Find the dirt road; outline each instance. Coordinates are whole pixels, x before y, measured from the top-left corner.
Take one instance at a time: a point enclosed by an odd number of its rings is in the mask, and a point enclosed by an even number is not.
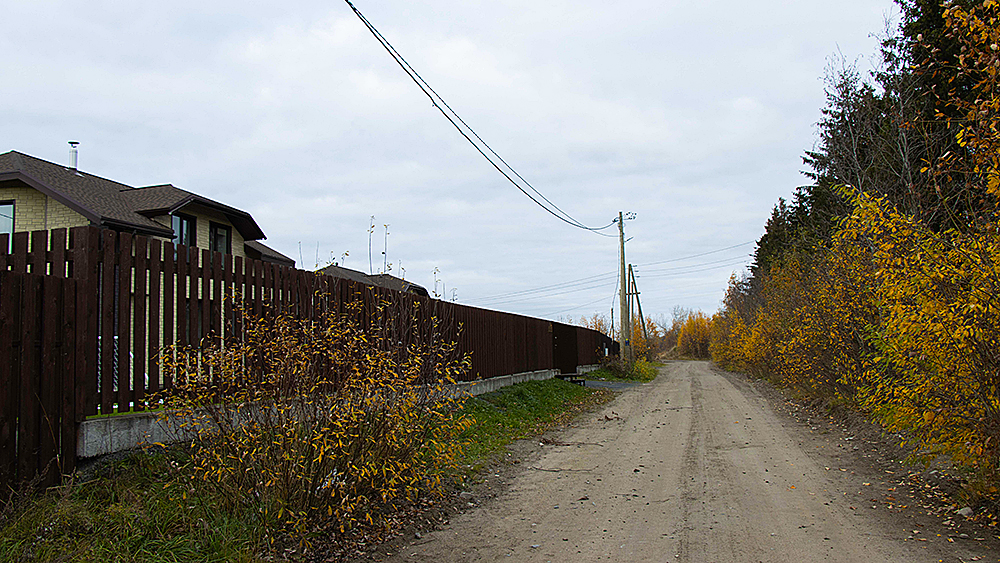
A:
[[[809,440],[809,429],[796,428],[769,406],[768,401],[741,377],[715,370],[706,362],[675,362],[668,364],[654,382],[628,390],[597,413],[587,414],[574,426],[548,437],[553,442],[534,446],[535,452],[522,452],[523,461],[502,495],[454,518],[447,527],[417,539],[393,558],[397,561],[559,561],[804,562],[817,561],[860,562],[959,561],[972,559],[976,547],[949,543],[926,529],[923,537],[906,518],[864,498],[865,477],[839,466],[841,451]]]

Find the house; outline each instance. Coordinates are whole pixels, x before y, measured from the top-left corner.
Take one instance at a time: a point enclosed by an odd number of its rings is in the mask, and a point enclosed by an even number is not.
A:
[[[136,188],[77,170],[75,165],[64,166],[14,151],[0,154],[0,234],[93,225],[156,238],[242,257],[294,267],[294,260],[259,242],[267,237],[249,213],[169,184]]]
[[[408,292],[425,297],[429,297],[428,291],[422,286],[388,274],[379,274],[371,275],[355,270],[335,265],[330,265],[316,271],[319,273],[341,279],[346,279],[374,286],[393,290],[401,292]]]

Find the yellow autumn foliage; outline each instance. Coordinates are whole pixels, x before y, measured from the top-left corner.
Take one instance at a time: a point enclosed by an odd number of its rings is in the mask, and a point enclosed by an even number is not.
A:
[[[864,411],[912,444],[916,460],[944,455],[967,472],[974,493],[996,494],[1000,482],[1000,204],[1000,10],[1000,1],[988,0],[969,10],[953,5],[944,12],[947,35],[961,47],[956,69],[971,87],[972,96],[954,92],[935,99],[947,109],[938,116],[954,133],[964,153],[950,151],[923,169],[937,184],[961,184],[964,201],[946,202],[954,229],[938,231],[896,209],[885,200],[845,187],[840,192],[854,207],[829,240],[805,252],[787,253],[750,292],[747,280],[731,279],[725,305],[712,322],[712,356],[722,366],[765,377],[810,396],[842,401]],[[929,62],[928,72],[948,62]]]
[[[677,342],[677,351],[680,356],[706,359],[710,357],[709,347],[711,339],[711,325],[712,319],[699,310],[688,315],[681,327]]]

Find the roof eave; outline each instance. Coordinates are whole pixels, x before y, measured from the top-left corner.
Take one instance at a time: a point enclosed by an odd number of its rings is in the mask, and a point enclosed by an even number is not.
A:
[[[237,229],[245,240],[265,240],[266,236],[249,213],[232,207],[196,194],[191,194],[170,208],[169,213],[173,213],[190,204],[194,203],[217,210],[223,213]]]
[[[61,203],[96,224],[101,224],[104,218],[79,202],[57,190],[52,189],[43,182],[21,171],[0,173],[0,181],[18,180],[26,184],[30,187]]]
[[[93,224],[131,230],[144,234],[172,238],[173,234],[172,229],[164,228],[158,228],[105,217],[93,211],[74,199],[57,190],[53,190],[43,182],[21,171],[0,173],[0,181],[16,180],[21,182],[68,207],[83,216]]]

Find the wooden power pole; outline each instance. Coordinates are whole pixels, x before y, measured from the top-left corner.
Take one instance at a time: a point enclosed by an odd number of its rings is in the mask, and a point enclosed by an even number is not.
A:
[[[639,298],[640,293],[637,288],[633,266],[629,263],[628,267],[630,282],[631,284],[630,295],[634,295],[637,308],[640,325],[643,333],[643,337],[648,340],[649,338],[646,323],[641,308],[641,302]],[[631,311],[631,305],[630,307],[630,313]]]
[[[621,358],[626,361],[633,362],[630,336],[631,338],[631,321],[628,306],[628,281],[626,273],[624,223],[623,213],[619,212],[618,222],[619,226],[620,242],[620,315],[619,319]]]

